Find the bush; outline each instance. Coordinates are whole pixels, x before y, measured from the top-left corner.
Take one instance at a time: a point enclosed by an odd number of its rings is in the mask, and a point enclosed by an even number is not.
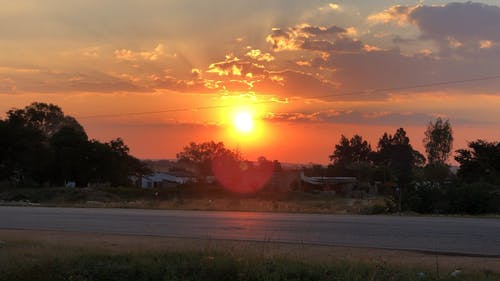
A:
[[[385,200],[385,204],[376,204],[372,206],[368,206],[363,208],[360,210],[360,214],[369,215],[388,214],[396,212],[397,210],[396,203],[395,205],[394,200],[386,199]]]
[[[480,182],[470,184],[464,183],[449,188],[448,195],[450,205],[449,212],[454,213],[481,214],[488,213],[496,213],[500,212],[500,188],[492,184]]]
[[[403,192],[403,205],[404,209],[421,213],[443,213],[448,211],[447,202],[445,194],[445,190],[439,185],[435,183],[431,182],[422,182],[413,185],[406,190],[406,194]]]

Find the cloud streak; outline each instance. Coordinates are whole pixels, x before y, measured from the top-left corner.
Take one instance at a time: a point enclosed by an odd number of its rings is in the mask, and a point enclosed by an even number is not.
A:
[[[146,87],[137,85],[131,81],[117,77],[112,76],[101,72],[71,72],[53,71],[45,69],[29,68],[31,69],[21,68],[11,68],[8,73],[4,73],[0,72],[0,80],[4,81],[4,85],[0,89],[0,93],[63,93],[86,92],[104,93],[121,92],[147,92],[151,90]]]
[[[371,113],[349,110],[329,110],[310,113],[302,113],[298,112],[288,113],[270,113],[264,117],[264,120],[272,122],[301,123],[321,123],[344,124],[357,124],[374,125],[397,126],[421,126],[428,123],[430,120],[434,120],[438,115],[413,112],[406,112],[402,113],[396,112],[369,112]],[[478,125],[477,121],[465,119],[455,118],[453,122],[460,125]],[[446,116],[440,115],[438,116],[446,118]]]

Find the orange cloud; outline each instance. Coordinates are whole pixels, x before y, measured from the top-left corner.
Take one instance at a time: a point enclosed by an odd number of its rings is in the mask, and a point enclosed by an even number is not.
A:
[[[369,15],[366,20],[371,23],[376,24],[382,23],[385,24],[393,22],[397,23],[399,25],[406,25],[409,21],[409,15],[414,9],[419,6],[409,6],[395,5],[381,12]]]
[[[289,50],[287,51],[308,50],[324,52],[326,51],[331,52],[335,51],[340,52],[344,52],[361,51],[363,47],[359,40],[352,38],[357,34],[357,30],[354,28],[345,29],[334,25],[329,27],[319,26],[314,26],[307,24],[300,24],[285,30],[274,28],[271,33],[266,38],[267,42],[271,44],[275,52]]]
[[[164,48],[163,44],[159,44],[151,51],[143,51],[135,52],[131,50],[127,49],[123,49],[115,50],[114,54],[116,59],[120,60],[129,61],[135,61],[140,59],[148,61],[154,61],[158,60],[161,56],[165,55]]]
[[[285,31],[283,31],[279,28],[272,28],[272,33],[267,36],[266,38],[266,42],[270,43],[275,51],[295,50],[299,50],[298,44],[294,38],[288,33]]]
[[[219,76],[237,76],[254,77],[264,74],[264,66],[250,61],[242,60],[237,57],[233,55],[227,55],[224,61],[214,63],[210,64],[206,73],[212,74],[216,74]],[[250,75],[246,75],[250,73]]]
[[[311,66],[311,62],[310,61],[300,60],[298,61],[296,61],[295,64],[297,64],[299,66],[309,66],[309,67]]]
[[[340,5],[333,3],[329,3],[328,6],[330,9],[335,10],[341,10],[341,9]]]
[[[494,43],[490,40],[480,40],[479,43],[479,47],[482,49],[488,49],[492,47],[493,47]]]
[[[268,113],[264,118],[264,120],[272,122],[305,123],[330,123],[345,124],[386,125],[399,126],[418,125],[425,124],[436,117],[435,114],[430,114],[411,112],[390,112],[386,111],[376,112],[365,112],[349,110],[327,110],[325,111],[321,111],[309,113],[301,112],[278,113]],[[472,120],[455,120],[461,123],[474,123]]]
[[[252,49],[246,53],[246,56],[256,60],[259,61],[263,61],[270,62],[274,60],[275,58],[271,54],[267,53],[262,53],[262,51],[258,49]]]

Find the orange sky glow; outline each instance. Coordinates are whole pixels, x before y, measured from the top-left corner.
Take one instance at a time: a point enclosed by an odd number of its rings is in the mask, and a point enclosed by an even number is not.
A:
[[[467,142],[481,138],[491,141],[500,140],[500,7],[497,1],[428,1],[417,5],[415,1],[369,1],[275,0],[263,2],[221,0],[216,2],[150,0],[141,2],[124,1],[120,7],[95,0],[75,4],[60,0],[49,1],[42,5],[39,1],[29,0],[22,3],[5,2],[1,11],[0,66],[0,112],[23,107],[35,101],[58,104],[66,114],[76,117],[85,128],[89,137],[105,141],[119,137],[123,138],[134,156],[145,159],[173,159],[189,142],[222,141],[230,148],[237,149],[250,161],[262,156],[284,162],[325,164],[340,136],[362,135],[375,149],[379,137],[385,132],[392,134],[401,126],[406,130],[414,147],[424,153],[422,142],[427,124],[438,117],[449,119],[453,127],[456,149],[465,147]],[[250,115],[253,123],[250,129],[235,129],[235,116],[243,112]]]

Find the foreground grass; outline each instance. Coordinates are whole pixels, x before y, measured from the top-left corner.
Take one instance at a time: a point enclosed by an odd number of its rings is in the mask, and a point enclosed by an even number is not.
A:
[[[239,251],[203,250],[131,252],[124,251],[110,252],[101,249],[61,246],[50,246],[43,244],[28,242],[0,243],[0,281],[25,280],[55,281],[60,280],[85,281],[98,280],[202,280],[206,281],[215,280],[227,281],[249,280],[363,280],[500,280],[500,275],[487,272],[463,273],[456,277],[445,274],[439,277],[435,273],[414,268],[388,265],[384,263],[365,263],[341,261],[332,262],[306,261],[297,257],[282,257],[250,254],[246,255]]]

